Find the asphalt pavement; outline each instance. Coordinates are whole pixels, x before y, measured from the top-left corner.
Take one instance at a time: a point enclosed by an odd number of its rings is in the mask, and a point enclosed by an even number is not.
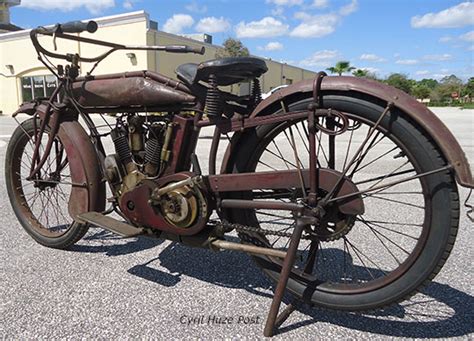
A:
[[[263,339],[263,328],[272,298],[272,283],[267,280],[247,255],[229,251],[219,253],[190,248],[169,242],[142,238],[124,240],[100,229],[92,228],[83,240],[67,251],[48,249],[34,242],[20,226],[8,202],[3,171],[7,143],[16,124],[12,118],[3,116],[0,121],[0,339],[87,339],[92,338],[115,339],[142,338],[171,339]],[[384,310],[366,314],[341,313],[315,308],[301,307],[291,315],[275,339],[307,340],[322,339],[450,338],[472,339],[474,330],[474,302],[472,241],[474,237],[472,222],[466,219],[464,206],[461,212],[460,227],[456,243],[449,259],[442,270],[430,285],[409,300]],[[449,127],[460,142],[470,161],[474,163],[474,110],[462,110],[451,108],[435,108],[435,112]],[[205,131],[198,151],[203,153],[208,150],[210,131]],[[460,196],[463,202],[469,191],[460,187]]]

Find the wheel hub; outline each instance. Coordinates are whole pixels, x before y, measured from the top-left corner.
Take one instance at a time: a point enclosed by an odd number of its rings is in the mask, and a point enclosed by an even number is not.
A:
[[[324,204],[323,200],[336,184],[342,175],[340,172],[330,169],[325,169],[331,176],[327,176],[324,181],[320,181],[320,187],[317,194],[318,202],[314,205],[305,204],[313,208],[314,215],[319,219],[319,224],[313,226],[311,234],[321,241],[334,241],[343,237],[351,230],[355,222],[356,216],[364,212],[362,199],[360,195],[354,195],[353,199],[337,201]],[[360,191],[350,178],[344,177],[340,191],[332,197],[336,197],[342,195],[347,196]]]

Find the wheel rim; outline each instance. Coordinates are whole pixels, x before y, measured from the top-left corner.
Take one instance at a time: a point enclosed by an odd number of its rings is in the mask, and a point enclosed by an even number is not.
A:
[[[34,180],[28,180],[34,148],[33,131],[26,131],[22,126],[23,132],[14,149],[11,166],[11,179],[14,199],[21,215],[32,229],[34,233],[50,238],[62,237],[70,228],[72,222],[68,212],[68,207],[71,190],[71,177],[67,157],[61,141],[56,137],[51,151],[38,177]],[[41,154],[48,139],[48,134],[43,134],[40,149]]]
[[[335,229],[336,240],[319,242],[316,246],[309,241],[300,241],[299,254],[294,272],[298,281],[317,286],[317,290],[331,293],[352,294],[372,291],[387,285],[408,271],[419,255],[429,234],[430,198],[426,195],[427,189],[426,178],[421,178],[364,196],[364,202],[367,209],[365,215],[354,217],[352,226]],[[379,132],[375,137],[368,152],[349,177],[362,189],[395,179],[421,172],[421,168],[407,146],[385,129],[379,126]],[[255,157],[250,160],[247,171],[264,171],[303,168],[308,168],[307,130],[304,121],[281,124],[267,134],[256,150]],[[319,167],[341,169],[349,160],[347,156],[360,140],[364,138],[373,122],[363,117],[353,114],[345,113],[350,120],[351,129],[335,138],[337,146],[334,163],[327,149],[331,139],[326,135],[318,133],[317,140]],[[252,210],[245,213],[252,225],[268,229],[291,232],[294,219],[286,213],[261,210]],[[249,235],[258,243],[285,249],[290,240],[274,237],[266,238],[260,235]],[[271,192],[259,190],[245,196],[260,200],[267,200]],[[315,257],[313,268],[318,275],[305,273],[305,267],[310,266],[312,250]],[[394,157],[389,171],[377,171],[381,164]],[[296,202],[301,195],[295,195],[296,189],[293,189],[293,196],[284,200],[278,192],[278,200]],[[290,146],[288,155],[292,154],[293,159],[289,159],[282,150],[285,144]],[[396,213],[400,211],[401,206],[406,213],[403,221]],[[382,201],[385,209],[374,211],[374,207],[379,207]],[[342,157],[336,153],[342,149],[347,154]],[[272,259],[272,262],[281,264],[280,260]],[[296,153],[290,153],[294,148],[300,151]],[[322,118],[320,124],[326,124]]]

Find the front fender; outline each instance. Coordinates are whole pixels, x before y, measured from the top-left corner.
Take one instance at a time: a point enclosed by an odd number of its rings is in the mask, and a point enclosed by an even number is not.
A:
[[[424,130],[427,135],[431,137],[449,164],[454,167],[457,182],[462,186],[474,188],[474,182],[469,163],[464,152],[451,132],[439,118],[424,105],[402,91],[395,88],[376,81],[356,77],[334,76],[323,77],[321,87],[322,95],[326,91],[356,92],[374,97],[385,102],[391,102]],[[284,101],[286,105],[312,96],[313,88],[313,79],[309,79],[291,85],[276,92],[261,102],[249,116],[253,117],[267,115],[273,112],[277,106],[281,107],[280,101]],[[222,172],[228,172],[232,161],[232,147],[237,145],[240,134],[237,134],[235,139],[226,152],[222,166]]]
[[[60,123],[57,135],[64,146],[68,158],[71,180],[73,184],[68,205],[68,209],[70,216],[74,218],[82,213],[93,211],[100,212],[104,211],[105,207],[105,184],[102,180],[101,169],[96,151],[87,133],[77,120],[68,120]],[[15,116],[20,113],[31,115],[38,113],[39,117],[43,118],[47,107],[47,103],[32,102],[28,102],[21,105],[19,109],[14,113]],[[57,119],[54,113],[51,119]]]
[[[104,211],[105,207],[105,184],[102,179],[98,157],[90,138],[82,126],[76,121],[61,122],[58,135],[65,148],[69,163],[72,182],[78,184],[84,185],[84,187],[77,187],[73,186],[69,200],[68,209],[71,217],[75,217],[82,213],[93,211],[100,212]]]

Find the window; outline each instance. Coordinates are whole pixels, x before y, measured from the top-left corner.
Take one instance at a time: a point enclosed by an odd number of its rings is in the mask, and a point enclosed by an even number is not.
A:
[[[22,94],[22,98],[24,102],[43,97],[50,97],[56,88],[57,86],[57,81],[55,77],[51,75],[42,76],[26,77],[21,78]]]

